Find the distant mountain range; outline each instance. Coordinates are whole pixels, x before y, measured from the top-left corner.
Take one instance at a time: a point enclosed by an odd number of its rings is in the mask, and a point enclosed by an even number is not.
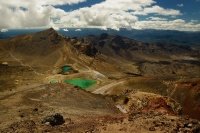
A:
[[[164,30],[132,30],[122,29],[119,31],[111,30],[113,29],[104,30],[92,28],[84,28],[80,30],[77,31],[75,28],[71,28],[67,29],[62,29],[58,30],[58,32],[68,37],[85,37],[92,34],[93,35],[99,35],[103,33],[106,33],[114,35],[118,35],[141,41],[146,42],[160,42],[164,41],[165,42],[169,42],[178,45],[187,45],[191,47],[200,48],[200,32],[184,32],[180,31]],[[27,29],[21,30],[23,29],[19,30],[10,30],[7,32],[0,32],[0,39],[8,39],[18,35],[30,33],[34,33],[45,29]]]

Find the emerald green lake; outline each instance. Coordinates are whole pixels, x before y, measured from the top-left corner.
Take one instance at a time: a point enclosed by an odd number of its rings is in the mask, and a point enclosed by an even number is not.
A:
[[[78,79],[68,80],[64,80],[65,83],[71,84],[75,86],[78,86],[83,89],[86,89],[97,83],[97,81],[93,80],[89,80],[77,78]]]
[[[67,72],[72,68],[69,66],[64,66],[61,68],[63,72]]]

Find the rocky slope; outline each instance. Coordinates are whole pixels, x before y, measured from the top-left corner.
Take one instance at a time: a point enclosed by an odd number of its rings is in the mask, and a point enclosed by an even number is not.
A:
[[[91,35],[84,38],[68,38],[61,35],[51,28],[50,29],[33,34],[28,34],[15,37],[7,41],[2,42],[0,61],[2,62],[7,61],[11,65],[15,63],[31,67],[49,67],[49,69],[58,68],[63,65],[67,63],[79,68],[83,67],[87,69],[88,66],[101,72],[105,74],[111,72],[116,72],[129,73],[147,75],[159,75],[163,74],[167,75],[176,74],[182,75],[190,73],[192,75],[199,75],[198,69],[200,64],[199,61],[199,51],[193,50],[186,46],[181,46],[175,45],[168,43],[145,43],[134,40],[116,35],[100,34],[102,35],[96,36]]]
[[[170,98],[165,98],[159,95],[141,92],[127,92],[126,94],[119,96],[104,96],[90,93],[80,89],[69,85],[57,84],[50,84],[48,85],[42,85],[23,90],[19,92],[2,97],[0,103],[1,107],[1,111],[0,115],[2,119],[0,121],[0,130],[2,133],[11,132],[83,132],[105,132],[109,133],[114,132],[149,132],[153,131],[158,132],[191,132],[198,133],[200,130],[200,122],[187,117],[175,116],[181,112],[180,105]],[[45,117],[57,113],[63,115],[64,122],[62,125],[52,126],[47,123],[42,123]],[[119,111],[126,109],[127,112]]]
[[[21,35],[8,40],[0,41],[0,106],[0,132],[102,132],[149,132],[153,131],[158,132],[194,132],[198,133],[200,130],[200,125],[199,121],[193,119],[200,119],[198,114],[200,113],[199,100],[199,80],[200,72],[199,51],[184,46],[180,46],[164,42],[160,43],[145,43],[116,35],[102,34],[98,36],[91,35],[84,38],[70,38],[60,35],[53,28],[33,34]],[[65,84],[62,80],[80,78],[97,80],[97,84],[89,88],[85,91],[75,86]],[[43,123],[44,118],[55,119],[48,116],[53,116],[58,113],[64,118],[62,125],[52,126],[47,123]],[[71,66],[70,72],[62,72],[62,66]],[[189,117],[181,116],[182,115],[189,115]],[[55,81],[59,83],[51,83]]]
[[[180,46],[172,44],[166,42],[150,43],[145,43],[134,40],[120,36],[116,35],[109,35],[105,33],[98,36],[94,36],[92,35],[84,38],[84,41],[88,43],[95,48],[102,54],[108,56],[107,60],[110,62],[117,64],[115,65],[123,66],[122,69],[131,69],[130,72],[138,74],[139,73],[145,75],[158,75],[185,74],[191,73],[196,75],[196,71],[199,74],[198,70],[200,63],[199,51],[192,50],[189,46]],[[138,67],[139,71],[131,71],[131,70],[135,70],[133,66]],[[120,60],[120,63],[116,63],[116,62]],[[132,64],[132,66],[127,64]],[[99,58],[101,59],[101,55]]]

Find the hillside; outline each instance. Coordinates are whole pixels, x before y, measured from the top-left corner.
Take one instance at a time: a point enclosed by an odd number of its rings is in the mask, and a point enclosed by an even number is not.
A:
[[[110,35],[105,33],[98,35],[91,35],[82,38],[78,37],[67,37],[60,34],[51,28],[46,30],[31,34],[25,34],[6,40],[0,40],[0,47],[0,118],[1,116],[0,126],[1,132],[94,132],[136,132],[136,128],[140,133],[153,131],[160,132],[200,132],[200,127],[199,118],[200,109],[199,105],[200,93],[199,89],[200,85],[200,51],[188,47],[165,42],[153,42],[146,43],[117,35]],[[41,123],[45,118],[58,113],[64,117],[65,124],[57,126]],[[66,81],[73,81],[76,85],[67,84]],[[80,84],[83,84],[89,88],[81,88]],[[90,80],[94,83],[90,86]]]
[[[90,44],[91,46],[95,47],[100,54],[96,58],[105,60],[105,54],[107,57],[108,62],[113,61],[112,63],[121,62],[119,63],[115,64],[119,66],[123,66],[122,69],[129,70],[133,73],[145,75],[158,75],[162,74],[166,75],[175,74],[185,74],[183,73],[197,74],[199,67],[199,51],[192,50],[189,46],[180,46],[164,42],[152,43],[145,43],[116,35],[102,34],[98,36],[89,36],[83,39],[85,42]],[[189,67],[184,68],[181,63]],[[139,69],[136,71],[132,71],[136,67]],[[196,67],[191,69],[191,64]],[[128,66],[127,64],[132,64]]]

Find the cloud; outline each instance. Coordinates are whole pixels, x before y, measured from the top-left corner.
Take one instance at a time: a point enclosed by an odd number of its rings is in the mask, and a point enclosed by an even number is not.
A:
[[[70,12],[68,12],[66,16],[65,16],[60,19],[60,23],[64,23],[64,27],[97,27],[105,30],[108,28],[118,30],[122,28],[132,29],[137,21],[138,21],[138,17],[135,15],[144,15],[153,14],[167,16],[173,16],[182,15],[179,10],[169,9],[165,9],[159,6],[151,6],[151,5],[156,3],[155,1],[151,0],[142,0],[144,1],[138,0],[125,0],[127,1],[121,0],[114,0],[116,1],[111,0],[107,0],[101,3],[97,4],[96,4],[90,7],[81,8],[77,10]]]
[[[74,12],[70,12],[65,16],[60,19],[60,22],[67,25],[65,25],[65,27],[98,27],[103,29],[110,28],[117,30],[119,30],[119,28],[131,28],[131,25],[135,22],[137,21],[137,17],[127,12],[123,11],[116,12],[111,10],[109,11],[106,9],[101,9],[105,7],[98,6],[94,6],[90,8],[82,8],[78,10],[72,11]],[[100,11],[102,12],[99,12]]]
[[[178,7],[183,7],[185,5],[183,4],[177,4]]]
[[[145,7],[151,5],[155,3],[155,1],[151,0],[142,0],[144,1],[138,0],[125,0],[127,1],[121,0],[114,0],[116,1],[111,0],[107,0],[101,3],[97,4],[96,4],[90,7],[87,7],[83,8],[70,12],[65,16],[60,19],[61,23],[62,23],[66,24],[63,26],[68,27],[97,27],[105,30],[108,28],[118,30],[122,28],[132,29],[134,24],[138,21],[138,17],[134,15],[131,11],[140,10]]]
[[[179,10],[169,9],[165,9],[159,6],[155,5],[155,6],[144,8],[144,9],[133,12],[134,15],[144,15],[153,14],[167,16],[173,16],[182,15],[182,14]]]
[[[39,5],[43,6],[50,5],[54,6],[57,5],[61,5],[70,4],[68,5],[76,4],[87,1],[85,0],[10,0],[4,1],[6,0],[2,1],[1,0],[1,5],[5,6],[14,7],[30,7],[30,5]]]
[[[55,24],[53,20],[53,18],[59,19],[67,13],[63,10],[53,7],[56,5],[72,4],[76,4],[81,2],[85,2],[87,0],[27,0],[13,0],[5,1],[5,0],[0,2],[0,17],[1,15],[0,24],[0,29],[15,28],[26,28],[45,27],[53,27],[57,29],[58,28]]]
[[[83,31],[81,29],[77,29],[74,31]]]
[[[166,18],[154,17],[151,17],[147,18],[148,20],[157,21],[166,21],[167,19]]]
[[[0,19],[0,28],[18,28],[35,27],[43,27],[47,26],[54,25],[52,20],[49,18],[59,18],[65,14],[65,13],[63,10],[54,8],[53,6],[45,6],[35,5],[37,6],[32,5],[28,8],[29,9],[25,11],[19,8],[12,9],[8,8],[3,9],[5,10],[0,10],[0,16],[4,19]]]
[[[64,29],[62,30],[67,32],[68,30],[69,29]]]
[[[166,30],[172,30],[187,31],[200,31],[200,24],[195,24],[191,22],[185,22],[185,20],[181,19],[174,19],[176,20],[169,21],[165,20],[167,21],[151,21],[153,20],[145,21],[141,21],[136,23],[136,28],[139,29],[151,29]]]
[[[181,19],[175,19],[176,16],[180,16],[183,14],[178,10],[172,9],[168,9],[158,6],[155,0],[106,0],[97,4],[95,4],[89,7],[85,7],[75,10],[67,12],[61,9],[57,8],[57,5],[63,5],[67,4],[69,5],[73,4],[77,4],[81,2],[85,2],[87,0],[28,0],[11,0],[5,1],[5,0],[0,2],[0,16],[4,19],[0,19],[0,29],[19,28],[25,28],[48,27],[52,27],[56,29],[63,28],[99,28],[105,30],[109,28],[117,30],[121,28],[131,29],[135,28],[140,29],[150,28],[159,29],[166,29],[167,25],[172,27],[177,26],[175,29],[181,30],[190,29],[187,27],[192,27],[191,30],[195,28],[198,29],[198,25],[197,22],[181,22]],[[146,21],[140,21],[138,17],[144,16],[148,17]],[[175,20],[168,21],[169,16]],[[176,24],[178,23],[182,23],[182,27]]]
[[[197,20],[191,20],[191,22],[196,23],[200,22]]]
[[[3,32],[8,32],[8,30],[6,29],[1,29],[0,31]]]
[[[104,29],[111,28],[117,30],[120,28],[132,28],[132,25],[137,21],[138,21],[136,16],[131,14],[128,10],[139,10],[144,7],[149,6],[156,2],[153,0],[125,0],[127,1],[121,0],[107,0],[103,2],[93,5],[90,7],[81,8],[77,10],[70,12],[66,12],[63,10],[52,7],[55,5],[71,4],[76,3],[83,2],[86,0],[56,0],[58,1],[52,0],[10,0],[7,2],[1,2],[1,8],[4,10],[1,10],[0,14],[4,19],[0,20],[1,25],[0,28],[13,28],[36,27],[46,27],[56,25],[60,27],[98,27]],[[52,18],[57,18],[57,22],[55,23]]]

